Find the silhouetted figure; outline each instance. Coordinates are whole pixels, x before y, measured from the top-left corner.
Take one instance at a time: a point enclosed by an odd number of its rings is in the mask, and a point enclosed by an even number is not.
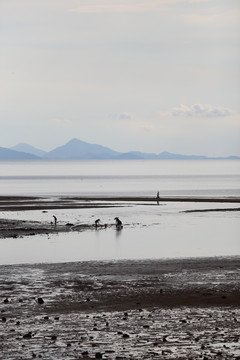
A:
[[[157,203],[159,206],[159,202],[160,196],[159,195],[159,191],[158,190],[156,198],[157,199]]]
[[[116,227],[117,229],[121,229],[122,227],[122,221],[117,217],[114,218],[114,219],[116,222]]]
[[[95,220],[95,227],[97,228],[99,225],[100,219],[96,219],[98,220]]]
[[[54,220],[54,224],[56,227],[57,222],[57,218],[54,214],[53,216]]]

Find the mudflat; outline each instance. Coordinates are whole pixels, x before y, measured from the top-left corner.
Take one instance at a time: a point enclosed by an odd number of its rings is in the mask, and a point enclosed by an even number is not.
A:
[[[240,337],[239,333],[240,315],[240,257],[228,258],[205,258],[160,260],[83,262],[52,264],[18,265],[0,266],[0,309],[1,313],[0,334],[0,351],[3,359],[29,359],[33,358],[54,359],[193,359],[240,359]]]
[[[240,256],[234,257],[148,260],[134,261],[96,261],[48,264],[4,265],[0,266],[0,359],[16,360],[38,358],[47,359],[139,359],[240,359]],[[210,199],[182,198],[159,199],[151,198],[91,198],[69,197],[12,197],[1,196],[0,201],[0,211],[12,211],[84,208],[121,207],[132,201],[143,204],[150,203],[157,205],[157,201],[216,202],[225,204],[218,211],[239,211],[239,208],[230,208],[227,203],[240,203],[238,198]],[[56,232],[83,231],[94,225],[54,224],[37,221],[13,220],[2,217],[0,221],[0,237],[4,238]]]

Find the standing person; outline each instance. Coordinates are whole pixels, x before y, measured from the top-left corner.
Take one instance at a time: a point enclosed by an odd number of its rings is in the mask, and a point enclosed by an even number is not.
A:
[[[54,220],[54,224],[56,227],[57,222],[57,218],[54,214],[53,216]]]

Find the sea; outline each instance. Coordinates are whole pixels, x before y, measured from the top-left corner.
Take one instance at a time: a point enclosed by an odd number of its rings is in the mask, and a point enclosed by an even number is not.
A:
[[[57,216],[59,223],[93,224],[95,219],[100,218],[102,224],[109,224],[107,228],[94,229],[78,232],[28,236],[17,238],[0,239],[0,264],[13,264],[99,260],[103,261],[175,258],[240,256],[240,211],[222,211],[228,209],[236,209],[240,207],[239,203],[159,202],[122,202],[114,203],[108,208],[64,209],[41,211],[4,211],[0,213],[0,218],[51,222],[53,214]],[[240,160],[90,160],[80,160],[78,161],[0,161],[0,195],[34,195],[51,197],[62,196],[86,196],[111,198],[112,196],[155,197],[158,191],[160,196],[177,197],[228,198],[240,198]],[[114,219],[117,215],[123,223],[123,229],[118,232],[114,226]],[[214,210],[221,211],[187,212],[191,210]]]

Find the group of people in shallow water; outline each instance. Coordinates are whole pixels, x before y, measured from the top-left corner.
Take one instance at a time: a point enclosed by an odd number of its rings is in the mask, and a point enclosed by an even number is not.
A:
[[[122,223],[122,221],[117,217],[114,218],[116,227],[118,230],[123,228]],[[96,227],[100,226],[100,221],[102,220],[98,219],[96,220],[95,221],[95,227],[98,228]],[[107,227],[107,224],[104,224],[105,227]]]
[[[122,221],[118,218],[120,217],[115,217],[114,219],[116,223],[115,222],[116,226],[116,227],[118,230],[123,228],[122,223]],[[100,226],[100,221],[102,220],[98,219],[96,220],[95,221],[95,226],[96,228]],[[54,214],[53,216],[54,220],[54,224],[56,227],[57,223],[57,218]],[[107,227],[107,224],[104,224],[105,228]]]

